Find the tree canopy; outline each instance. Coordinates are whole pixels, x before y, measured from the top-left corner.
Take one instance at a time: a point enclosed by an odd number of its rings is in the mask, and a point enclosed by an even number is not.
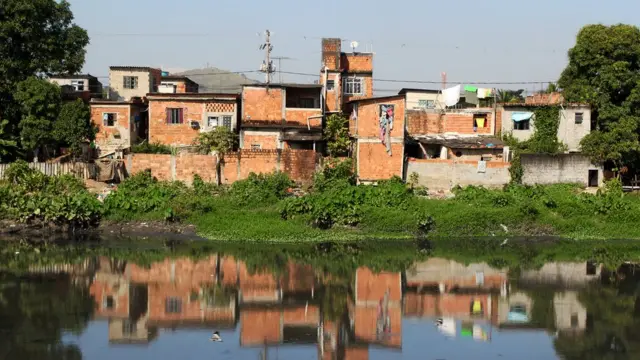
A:
[[[64,73],[76,73],[80,71],[85,61],[86,47],[90,41],[86,31],[73,23],[73,14],[67,1],[45,0],[3,0],[0,4],[0,119],[9,120],[6,130],[16,136],[19,122],[27,117],[13,96],[18,84],[33,76],[39,76]],[[34,124],[43,118],[31,113],[30,122]]]
[[[60,87],[45,80],[35,77],[31,77],[19,83],[18,84],[14,97],[21,110],[22,117],[19,124],[20,130],[20,138],[23,147],[28,150],[34,150],[47,145],[53,141],[52,131],[54,122],[59,114],[62,100]]]
[[[73,152],[77,153],[80,149],[81,144],[86,141],[90,141],[95,139],[96,130],[91,122],[90,115],[90,108],[82,100],[78,99],[76,101],[64,103],[61,108],[57,119],[53,124],[53,138],[58,142],[63,145],[70,147]]]
[[[559,79],[558,85],[563,91],[565,99],[570,102],[586,102],[592,106],[592,114],[596,127],[582,140],[582,151],[596,161],[603,162],[610,161],[617,165],[629,164],[637,161],[640,148],[638,137],[640,126],[640,29],[632,25],[617,24],[612,26],[598,25],[587,25],[578,33],[575,46],[569,50],[569,63]]]

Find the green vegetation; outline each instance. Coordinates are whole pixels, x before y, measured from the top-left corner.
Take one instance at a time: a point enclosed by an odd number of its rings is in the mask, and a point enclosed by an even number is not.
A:
[[[327,142],[327,150],[329,155],[334,157],[347,155],[351,147],[351,141],[349,135],[349,121],[343,114],[332,114],[327,118],[324,133],[324,138]]]
[[[145,142],[132,146],[131,151],[132,153],[151,154],[172,154],[172,148],[167,145],[159,143],[152,143]]]
[[[84,227],[95,224],[99,221],[102,211],[99,203],[95,196],[87,191],[81,181],[69,175],[49,177],[36,170],[30,169],[26,162],[21,161],[15,163],[7,169],[5,175],[6,181],[0,183],[0,218],[15,219],[25,222],[30,221],[42,221],[47,223],[64,224],[80,227]]]
[[[191,187],[179,182],[158,181],[148,172],[139,173],[126,180],[100,204],[77,180],[70,177],[47,177],[28,168],[27,163],[18,163],[8,169],[5,183],[0,184],[0,204],[3,218],[24,221],[38,220],[86,226],[104,218],[113,221],[154,221],[182,222],[196,225],[199,234],[213,240],[284,242],[350,241],[370,239],[410,240],[428,238],[462,237],[551,236],[581,239],[640,238],[640,228],[632,225],[640,221],[640,196],[623,194],[619,180],[611,181],[595,194],[586,193],[579,186],[567,184],[544,186],[510,185],[499,191],[472,186],[454,189],[455,198],[449,200],[433,199],[422,196],[422,190],[396,179],[381,182],[374,186],[356,186],[351,161],[333,162],[315,177],[313,184],[302,196],[285,173],[252,174],[246,179],[229,186],[218,186],[195,176]]]
[[[221,164],[223,164],[225,159],[225,155],[234,149],[238,141],[238,137],[229,127],[223,126],[218,126],[211,131],[201,133],[195,141],[195,144],[200,152],[204,154],[208,154],[213,153],[216,157],[216,181],[218,185],[220,185],[222,176],[221,169]]]
[[[578,33],[575,46],[569,50],[569,63],[563,72],[558,83],[567,102],[588,102],[592,107],[596,128],[582,140],[582,151],[598,162],[609,162],[619,170],[625,165],[636,171],[640,168],[640,141],[638,135],[640,131],[640,61],[640,29],[633,25],[620,24],[609,26],[599,24],[585,26]]]

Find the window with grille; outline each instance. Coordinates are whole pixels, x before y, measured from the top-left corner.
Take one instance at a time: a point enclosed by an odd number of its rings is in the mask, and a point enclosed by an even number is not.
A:
[[[137,89],[138,85],[138,77],[136,76],[124,76],[123,81],[123,85],[125,89]]]
[[[514,122],[514,130],[529,130],[530,128],[530,120],[524,120],[520,121]]]
[[[424,109],[431,109],[435,108],[435,104],[434,100],[419,100],[418,107]]]
[[[217,116],[209,116],[207,120],[207,127],[212,128],[217,127],[219,123],[219,117]]]
[[[76,91],[84,91],[85,87],[84,84],[84,80],[73,80],[72,82],[71,80],[71,85],[74,89]]]
[[[313,98],[300,98],[299,101],[299,108],[313,108],[315,107],[314,100]]]
[[[165,305],[165,312],[168,313],[181,313],[181,307],[182,303],[181,299],[174,297],[168,297],[170,298],[166,298]]]
[[[347,95],[362,95],[364,94],[362,78],[355,78],[349,77],[344,79],[344,94]]]
[[[183,117],[183,109],[179,108],[167,108],[166,113],[166,118],[167,124],[181,124],[184,122]]]
[[[108,127],[114,127],[117,121],[117,114],[115,113],[103,113],[103,126]]]
[[[575,124],[582,124],[583,122],[583,114],[582,112],[578,112],[576,113],[575,114]]]
[[[230,116],[223,116],[223,126],[227,127],[227,128],[231,129],[232,125],[232,117]]]

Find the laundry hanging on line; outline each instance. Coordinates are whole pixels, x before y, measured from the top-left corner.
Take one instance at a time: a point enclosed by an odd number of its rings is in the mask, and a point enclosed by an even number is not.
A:
[[[465,91],[470,92],[476,93],[478,89],[477,87],[469,85],[465,85],[464,88]]]
[[[460,100],[460,95],[461,85],[456,85],[456,86],[442,90],[442,95],[444,104],[448,107],[450,107],[456,105]]]
[[[490,88],[478,88],[477,90],[477,94],[478,98],[483,99],[488,98],[486,97],[491,97],[492,93],[492,89]]]
[[[469,104],[477,105],[479,104],[479,100],[477,95],[475,92],[465,91],[465,102]]]

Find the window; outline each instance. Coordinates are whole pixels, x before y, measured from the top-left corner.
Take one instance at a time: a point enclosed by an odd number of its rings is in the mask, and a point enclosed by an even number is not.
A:
[[[349,77],[344,79],[344,94],[347,95],[363,95],[364,93],[362,81],[362,78],[357,78]]]
[[[179,108],[167,108],[166,110],[166,114],[167,124],[182,124],[183,122],[183,109]]]
[[[224,126],[230,129],[232,128],[232,116],[223,116],[223,126]]]
[[[113,310],[115,306],[115,301],[113,297],[114,296],[109,295],[104,298],[103,304],[103,308],[107,310]]]
[[[103,113],[103,125],[106,127],[114,127],[117,121],[117,114],[115,113]]]
[[[207,127],[211,128],[216,127],[219,125],[219,117],[217,116],[209,116],[207,119],[207,124],[206,122]]]
[[[123,85],[125,89],[137,89],[138,85],[138,77],[136,76],[124,76],[123,81]]]
[[[530,120],[524,120],[520,121],[515,122],[514,120],[514,130],[529,130],[530,128]]]
[[[575,124],[582,124],[583,122],[583,114],[582,112],[578,112],[576,113],[575,114]]]
[[[435,108],[435,101],[433,100],[419,100],[418,107],[424,109],[431,109]]]
[[[181,313],[181,307],[182,303],[181,299],[174,297],[168,297],[170,298],[166,298],[165,305],[165,312],[168,313]]]
[[[326,87],[328,91],[331,91],[335,89],[335,80],[327,80],[327,82]]]
[[[73,80],[72,82],[71,80],[71,85],[74,89],[76,91],[84,91],[84,80]]]
[[[299,101],[299,108],[314,108],[314,99],[312,98],[300,98]]]
[[[261,144],[251,144],[251,150],[260,150],[261,148]]]

